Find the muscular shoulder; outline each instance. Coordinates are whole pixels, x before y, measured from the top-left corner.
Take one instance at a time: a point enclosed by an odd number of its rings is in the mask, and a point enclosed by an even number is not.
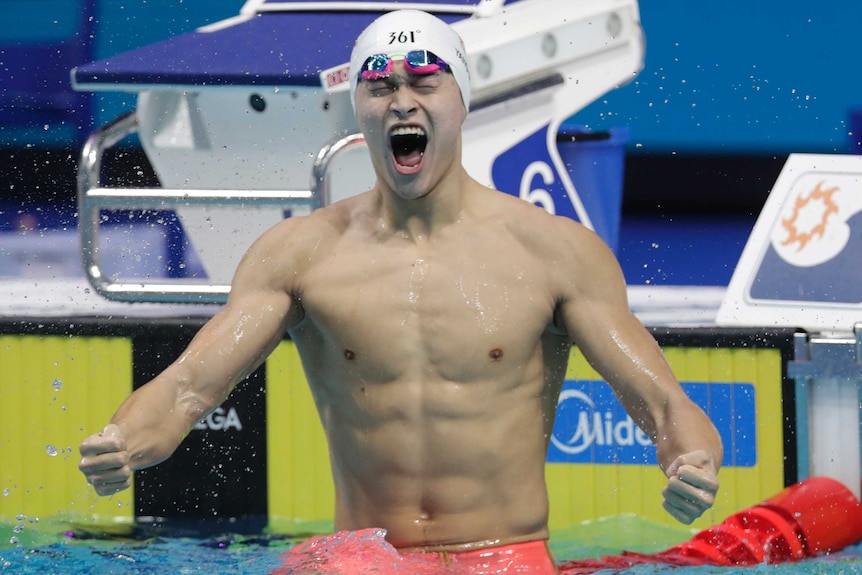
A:
[[[268,230],[252,245],[243,258],[238,273],[243,273],[247,281],[264,281],[270,284],[276,284],[289,292],[293,292],[304,271],[314,262],[320,253],[325,253],[345,232],[349,224],[350,216],[350,203],[343,203],[319,209],[306,216],[298,216],[285,219]]]
[[[578,267],[591,264],[612,256],[606,245],[594,232],[578,222],[566,217],[556,216],[550,214],[542,208],[516,198],[509,196],[502,210],[506,227],[535,257],[539,257],[546,261]]]
[[[513,197],[514,203],[506,208],[505,225],[534,259],[543,263],[549,289],[559,304],[577,301],[612,299],[620,303],[625,296],[625,282],[615,256],[608,246],[595,232],[570,218],[551,215],[545,210]]]

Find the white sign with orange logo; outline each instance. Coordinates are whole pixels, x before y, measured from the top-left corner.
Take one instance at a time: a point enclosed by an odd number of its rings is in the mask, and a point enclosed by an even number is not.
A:
[[[793,154],[788,159],[759,217],[735,270],[717,318],[718,325],[764,327],[796,327],[814,331],[852,331],[854,323],[862,320],[862,156]]]

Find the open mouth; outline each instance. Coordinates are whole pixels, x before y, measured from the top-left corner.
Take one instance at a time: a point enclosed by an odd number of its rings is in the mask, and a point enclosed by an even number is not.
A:
[[[414,168],[419,166],[422,160],[427,144],[427,136],[425,132],[422,128],[415,126],[404,126],[394,128],[390,135],[391,146],[396,163],[400,166],[410,168]]]

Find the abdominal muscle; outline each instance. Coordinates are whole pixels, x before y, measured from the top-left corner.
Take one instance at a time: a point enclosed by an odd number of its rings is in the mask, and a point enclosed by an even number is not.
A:
[[[398,548],[455,551],[547,538],[548,501],[544,478],[545,455],[569,348],[564,338],[542,333],[541,323],[520,322],[521,329],[507,329],[489,334],[469,325],[444,329],[458,323],[441,311],[425,317],[439,318],[440,331],[433,331],[430,320],[414,331],[409,321],[404,327],[381,329],[371,337],[366,330],[353,331],[349,323],[324,323],[321,313],[292,332],[328,439],[336,496],[335,525],[337,530],[384,528],[389,542]],[[375,322],[361,317],[354,325],[387,325],[380,313]],[[373,306],[356,306],[352,317]],[[410,334],[433,333],[433,337],[421,338]]]
[[[547,508],[544,474],[545,440],[543,426],[541,383],[527,384],[504,391],[497,381],[462,383],[438,381],[413,384],[398,382],[364,385],[357,401],[321,406],[329,441],[336,489],[336,529],[356,530],[375,526],[387,529],[389,542],[397,547],[456,551],[547,538]]]

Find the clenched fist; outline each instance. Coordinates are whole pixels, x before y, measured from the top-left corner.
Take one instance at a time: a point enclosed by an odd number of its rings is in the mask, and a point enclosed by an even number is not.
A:
[[[131,481],[131,474],[130,459],[126,444],[126,440],[120,428],[113,424],[109,424],[100,432],[89,437],[82,442],[79,449],[82,457],[78,467],[88,480],[99,496],[111,495],[130,487]]]
[[[713,505],[719,486],[715,465],[710,455],[704,451],[696,451],[678,457],[666,470],[668,482],[663,491],[664,500],[663,505],[668,512],[679,521],[685,524],[690,524]]]

